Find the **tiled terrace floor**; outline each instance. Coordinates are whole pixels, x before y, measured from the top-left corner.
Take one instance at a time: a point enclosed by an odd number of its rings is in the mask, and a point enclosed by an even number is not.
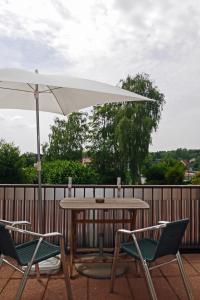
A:
[[[129,271],[122,277],[116,279],[115,288],[115,293],[111,294],[109,292],[110,280],[102,280],[90,279],[79,275],[71,281],[74,298],[74,300],[130,300],[148,300],[149,298],[146,286],[143,278],[136,275],[134,263],[129,266]],[[31,300],[59,300],[66,299],[65,287],[62,272],[59,273],[50,277],[42,276],[39,282],[34,276],[28,280],[22,299]],[[183,300],[187,299],[185,292],[176,263],[164,267],[159,271],[157,270],[153,271],[153,279],[158,297],[158,299],[165,300],[174,300],[176,299]],[[0,300],[11,300],[15,295],[21,276],[17,271],[13,271],[10,267],[4,265],[0,272]],[[183,256],[185,268],[191,282],[194,296],[194,299],[200,299],[200,254],[185,254]]]

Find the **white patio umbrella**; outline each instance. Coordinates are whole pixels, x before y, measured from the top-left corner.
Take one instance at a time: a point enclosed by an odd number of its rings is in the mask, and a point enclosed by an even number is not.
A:
[[[114,103],[130,101],[152,101],[152,100],[132,92],[127,91],[117,87],[95,81],[61,75],[46,75],[28,71],[16,69],[0,69],[0,108],[9,109],[13,109],[36,110],[37,136],[37,152],[38,190],[39,227],[41,231],[43,227],[42,214],[43,213],[42,202],[41,177],[40,143],[39,111],[43,111],[66,115],[70,113],[90,106],[99,105],[106,103]]]

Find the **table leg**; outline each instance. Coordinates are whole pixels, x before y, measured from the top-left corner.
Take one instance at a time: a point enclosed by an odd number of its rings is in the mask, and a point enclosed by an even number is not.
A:
[[[136,210],[132,210],[130,213],[130,230],[134,230],[136,227],[136,222],[137,210],[135,209]]]
[[[136,229],[136,222],[137,210],[132,210],[130,213],[130,230],[132,230]],[[135,258],[135,263],[136,273],[139,274],[139,268],[137,260]],[[130,235],[129,237],[129,241],[132,241],[132,237]]]
[[[71,213],[71,224],[70,241],[70,276],[72,279],[73,275],[74,263],[74,259],[76,251],[76,220],[77,216],[75,211],[72,210]]]
[[[134,230],[136,227],[136,222],[137,210],[131,210],[130,213],[130,230]],[[132,238],[133,237],[129,236],[128,241],[132,241]]]

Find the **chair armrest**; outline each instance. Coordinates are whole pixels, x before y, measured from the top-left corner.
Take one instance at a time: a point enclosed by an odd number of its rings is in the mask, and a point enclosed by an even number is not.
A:
[[[154,230],[158,230],[162,228],[166,227],[166,223],[167,225],[166,221],[165,223],[162,223],[162,224],[149,227],[138,229],[132,231],[124,229],[119,229],[117,232],[118,236],[120,234],[125,234],[132,235],[132,234],[144,232]]]
[[[9,221],[1,219],[0,218],[0,222],[6,224],[13,226],[28,226],[29,225],[30,227],[31,223],[27,221]]]
[[[137,233],[145,232],[147,231],[158,230],[162,228],[166,227],[166,223],[162,224],[149,227],[138,229],[132,231],[124,229],[120,229],[116,232],[116,236],[115,236],[117,244],[118,242],[119,244],[120,238],[120,234],[125,234],[132,235],[132,236],[136,234]]]
[[[117,230],[117,231],[115,235],[115,248],[118,247],[119,247],[120,243],[120,238],[121,234],[124,234],[131,235],[132,231],[124,229],[121,229]]]
[[[163,224],[157,225],[149,227],[138,229],[131,231],[131,234],[139,233],[149,231],[162,229],[162,228],[166,227],[167,224],[165,223]]]
[[[120,234],[121,233],[122,234],[126,234],[130,235],[132,232],[132,231],[124,229],[120,229],[116,232]]]
[[[166,221],[162,220],[157,223],[162,224],[166,224],[170,223],[170,221]]]
[[[37,237],[42,237],[45,235],[38,233],[34,232],[19,228],[9,225],[6,225],[5,228],[9,230],[23,234],[25,234]]]
[[[49,233],[43,234],[44,238],[46,238],[56,236],[63,237],[63,235],[61,233],[57,232],[51,232],[53,233]]]
[[[18,233],[30,235],[35,237],[46,238],[56,236],[64,237],[63,236],[62,234],[57,232],[42,234],[35,232],[30,231],[15,227],[14,226],[6,225],[5,228],[12,231],[18,232]]]

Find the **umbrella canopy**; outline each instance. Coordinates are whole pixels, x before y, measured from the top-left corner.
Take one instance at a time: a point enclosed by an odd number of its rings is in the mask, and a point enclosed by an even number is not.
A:
[[[15,69],[0,69],[0,108],[22,109],[29,110],[35,110],[35,100],[33,96],[35,92],[35,86],[37,83],[40,100],[40,111],[50,112],[67,115],[71,112],[77,111],[83,108],[105,103],[133,101],[149,101],[150,99],[129,91],[103,83],[86,79],[76,78],[60,75],[44,75],[33,72]]]
[[[0,69],[0,108],[13,109],[36,110],[37,134],[37,150],[38,160],[37,164],[38,178],[38,201],[39,227],[40,231],[44,231],[43,224],[43,212],[42,201],[41,178],[40,144],[40,140],[39,111],[43,111],[56,113],[66,115],[70,113],[81,109],[99,104],[132,101],[152,101],[152,100],[132,92],[127,91],[107,84],[85,79],[69,77],[62,75],[45,75],[23,70],[15,69]]]

